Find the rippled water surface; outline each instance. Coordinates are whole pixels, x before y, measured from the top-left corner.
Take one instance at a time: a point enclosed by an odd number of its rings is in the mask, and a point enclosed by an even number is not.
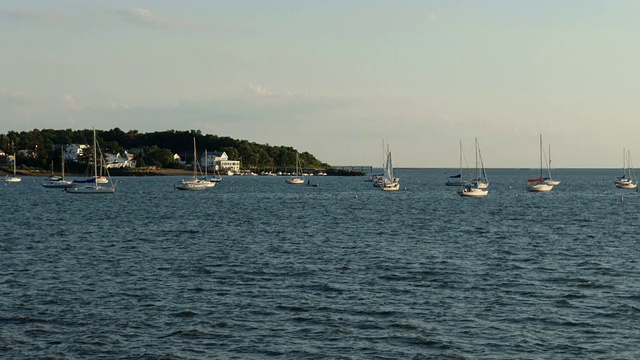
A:
[[[639,255],[640,192],[615,189],[612,181],[620,170],[563,170],[562,184],[548,194],[526,193],[524,185],[531,170],[491,170],[491,189],[488,198],[462,198],[443,185],[449,172],[437,169],[399,169],[402,191],[388,193],[373,189],[362,177],[316,177],[319,188],[286,184],[281,177],[227,177],[217,186],[204,192],[174,191],[175,177],[120,178],[116,195],[77,195],[40,187],[42,179],[25,177],[22,183],[0,185],[3,212],[0,240],[0,359],[129,359],[256,359],[274,357],[292,359],[535,359],[640,359],[640,286]]]

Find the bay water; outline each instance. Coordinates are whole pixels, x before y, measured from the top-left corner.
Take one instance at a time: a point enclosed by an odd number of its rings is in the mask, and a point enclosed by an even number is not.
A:
[[[402,190],[388,193],[373,188],[363,177],[313,177],[318,187],[285,184],[284,177],[227,177],[214,188],[197,193],[173,190],[177,177],[120,177],[115,195],[76,195],[42,187],[40,178],[24,177],[22,183],[1,185],[2,221],[0,233],[0,358],[5,359],[539,359],[638,359],[640,332],[640,192],[616,189],[613,180],[621,170],[597,169],[561,169],[558,176],[562,183],[549,193],[527,193],[525,179],[537,176],[534,170],[489,170],[490,192],[487,198],[462,198],[443,184],[452,171],[443,169],[397,169]]]

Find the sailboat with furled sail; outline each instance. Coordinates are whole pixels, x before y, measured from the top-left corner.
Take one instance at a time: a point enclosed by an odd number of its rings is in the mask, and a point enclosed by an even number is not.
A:
[[[193,179],[182,179],[179,183],[174,185],[174,188],[178,190],[199,191],[206,190],[209,186],[209,182],[205,180],[198,179],[198,174],[197,170],[198,168],[197,161],[196,140],[194,136],[193,141]]]
[[[73,181],[69,180],[65,180],[64,165],[65,160],[64,153],[64,147],[61,147],[61,177],[49,177],[48,181],[44,182],[42,186],[46,188],[70,188],[74,186]]]
[[[623,175],[620,177],[614,180],[615,186],[622,189],[634,189],[637,187],[638,183],[634,176],[632,172],[632,164],[631,159],[630,150],[623,148]]]
[[[477,138],[475,139],[476,155],[476,168],[475,177],[470,184],[463,184],[457,192],[460,196],[475,197],[483,197],[488,195],[488,189],[489,183],[484,166],[481,155],[479,145]]]
[[[108,169],[105,169],[106,175],[106,179],[110,185],[106,186],[102,186],[98,180],[99,176],[98,169],[98,160],[102,161],[102,154],[97,141],[95,127],[93,130],[93,144],[92,148],[93,152],[93,178],[96,181],[87,182],[82,186],[64,188],[66,192],[76,194],[102,194],[115,193],[116,184],[111,179]],[[100,159],[98,159],[98,153],[100,153]]]
[[[556,186],[560,184],[562,182],[559,180],[555,180],[552,178],[551,169],[551,161],[552,163],[551,156],[551,147],[549,144],[549,150],[547,166],[548,173],[548,177],[543,179],[543,180],[545,184],[550,185]]]
[[[542,134],[540,134],[540,174],[539,178],[529,179],[527,182],[527,190],[530,192],[549,192],[553,189],[553,185],[550,185],[544,182],[543,173],[543,166],[542,143]]]

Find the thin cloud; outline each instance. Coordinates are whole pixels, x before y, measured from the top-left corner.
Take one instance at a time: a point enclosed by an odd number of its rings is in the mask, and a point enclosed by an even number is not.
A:
[[[148,9],[131,7],[125,11],[125,13],[130,21],[143,25],[158,28],[173,29],[190,27],[192,25],[187,22],[167,16],[157,14]]]
[[[76,101],[72,96],[67,94],[68,95],[65,95],[63,100],[67,103],[69,109],[73,110],[77,110],[78,108]]]
[[[271,91],[270,91],[266,88],[260,85],[254,85],[253,83],[249,83],[247,88],[255,94],[261,96],[268,96],[273,95]]]
[[[17,21],[26,21],[50,24],[58,24],[71,22],[74,18],[69,15],[53,11],[49,11],[34,9],[5,9],[0,11],[0,16]]]

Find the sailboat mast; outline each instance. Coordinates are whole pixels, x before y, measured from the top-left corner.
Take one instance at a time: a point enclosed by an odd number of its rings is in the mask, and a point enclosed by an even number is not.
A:
[[[61,166],[62,180],[64,180],[64,146],[62,146],[61,149]]]
[[[479,175],[478,158],[478,142],[476,137],[475,140],[475,159],[476,171],[475,169],[476,174],[475,177],[476,181],[479,181],[480,177]]]
[[[197,177],[196,162],[196,140],[194,136],[193,140],[194,146],[194,151],[193,155],[194,155],[193,165],[193,169],[194,175],[193,173],[194,179],[195,181]]]
[[[94,182],[96,189],[98,186],[98,180],[97,161],[97,154],[96,143],[97,145],[96,139],[96,135],[95,126],[93,129],[93,145],[94,165],[94,176],[95,174]]]
[[[459,144],[459,167],[460,173],[462,176],[462,142],[460,139]]]
[[[540,178],[542,178],[542,173],[543,175],[542,168],[543,168],[542,161],[543,161],[542,156],[542,136],[540,133]]]

